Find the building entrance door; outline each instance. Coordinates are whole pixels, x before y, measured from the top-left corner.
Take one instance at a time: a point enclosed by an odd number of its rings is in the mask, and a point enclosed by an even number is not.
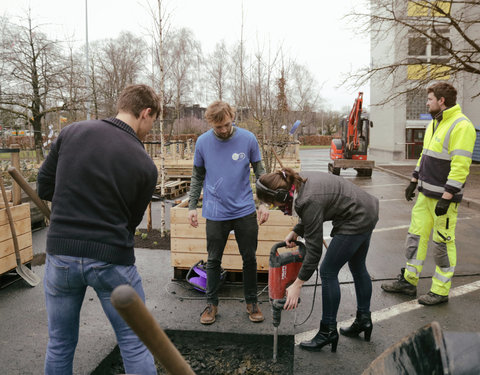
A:
[[[425,132],[425,128],[406,128],[406,159],[418,159],[422,151]]]

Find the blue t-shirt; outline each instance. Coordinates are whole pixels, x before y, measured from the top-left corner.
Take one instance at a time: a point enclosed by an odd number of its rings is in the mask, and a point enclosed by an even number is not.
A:
[[[202,216],[210,220],[221,221],[239,218],[253,213],[256,209],[250,184],[250,163],[261,161],[260,150],[255,136],[250,131],[236,127],[235,132],[232,137],[227,140],[219,140],[211,129],[198,138],[195,148],[194,165],[198,167],[205,167],[206,173],[203,188],[203,197]]]

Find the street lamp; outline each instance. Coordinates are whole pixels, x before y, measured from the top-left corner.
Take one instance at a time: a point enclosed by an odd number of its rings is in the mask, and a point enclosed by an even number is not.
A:
[[[90,86],[89,73],[89,51],[88,30],[88,0],[85,0],[85,14],[86,36],[86,80],[87,94],[89,91]],[[91,96],[87,95],[86,110],[87,110],[86,119],[90,121],[90,97]]]

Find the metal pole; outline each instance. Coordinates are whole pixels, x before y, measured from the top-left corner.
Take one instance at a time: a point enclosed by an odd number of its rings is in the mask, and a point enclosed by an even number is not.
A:
[[[276,363],[277,361],[278,343],[278,327],[274,327],[274,334],[273,351],[273,362]]]
[[[89,68],[89,50],[88,29],[88,0],[85,0],[85,16],[86,38],[86,82],[87,92],[86,111],[87,109],[86,118],[88,120],[90,120],[90,97],[89,93],[90,89]]]

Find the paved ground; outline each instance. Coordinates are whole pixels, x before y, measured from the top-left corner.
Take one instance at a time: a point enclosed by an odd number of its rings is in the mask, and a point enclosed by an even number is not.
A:
[[[294,374],[359,374],[386,349],[417,329],[434,320],[438,321],[444,331],[480,332],[480,319],[477,312],[480,308],[480,293],[478,286],[480,280],[477,235],[480,224],[480,211],[474,206],[461,205],[457,230],[458,264],[451,297],[448,304],[432,307],[419,306],[413,298],[386,294],[380,288],[381,281],[396,277],[404,262],[403,245],[414,203],[405,201],[402,194],[408,180],[382,169],[375,169],[372,178],[357,178],[354,171],[347,170],[340,172],[343,177],[349,179],[380,199],[380,220],[372,238],[368,261],[369,271],[374,281],[372,303],[374,326],[371,342],[341,337],[336,354],[325,349],[318,353],[305,352],[295,347]],[[169,251],[136,249],[137,266],[142,276],[147,298],[147,306],[163,328],[209,332],[221,332],[271,335],[272,330],[270,309],[265,292],[260,295],[261,307],[267,317],[265,323],[253,324],[248,321],[241,298],[241,288],[237,285],[227,285],[222,291],[218,321],[213,326],[205,327],[197,322],[205,301],[199,293],[184,289],[182,284],[171,281],[173,275]],[[47,337],[46,317],[42,285],[32,288],[21,281],[0,290],[0,365],[4,374],[41,374]],[[75,374],[89,374],[115,346],[115,338],[94,293],[89,291],[85,299],[81,317],[80,339],[75,358]],[[297,340],[308,338],[318,329],[321,313],[321,291],[318,287],[312,315],[303,325],[299,325],[309,314],[312,305],[315,279],[315,274],[302,292],[302,303],[296,313],[286,312],[282,315],[281,334],[295,334]],[[342,297],[338,318],[339,326],[347,326],[356,312],[355,295],[349,271],[345,266],[340,274]],[[302,169],[327,171],[328,150],[301,150]],[[420,294],[428,291],[434,266],[429,254],[419,286]],[[33,234],[35,254],[45,252],[45,229]],[[153,211],[153,224],[158,223],[159,204],[155,203]],[[465,199],[476,199],[477,190],[466,190]],[[44,266],[33,267],[34,272],[43,277]],[[325,234],[332,226],[325,223]],[[458,287],[468,287],[468,293]],[[413,164],[406,161],[408,169]],[[391,169],[399,167],[397,162]]]
[[[474,205],[478,205],[480,208],[480,163],[473,163],[470,168],[470,173],[467,179],[464,191],[465,201],[461,204],[466,204],[467,207]],[[414,166],[407,164],[388,164],[384,165],[378,165],[376,170],[388,171],[393,174],[404,177],[410,179],[412,171]]]

